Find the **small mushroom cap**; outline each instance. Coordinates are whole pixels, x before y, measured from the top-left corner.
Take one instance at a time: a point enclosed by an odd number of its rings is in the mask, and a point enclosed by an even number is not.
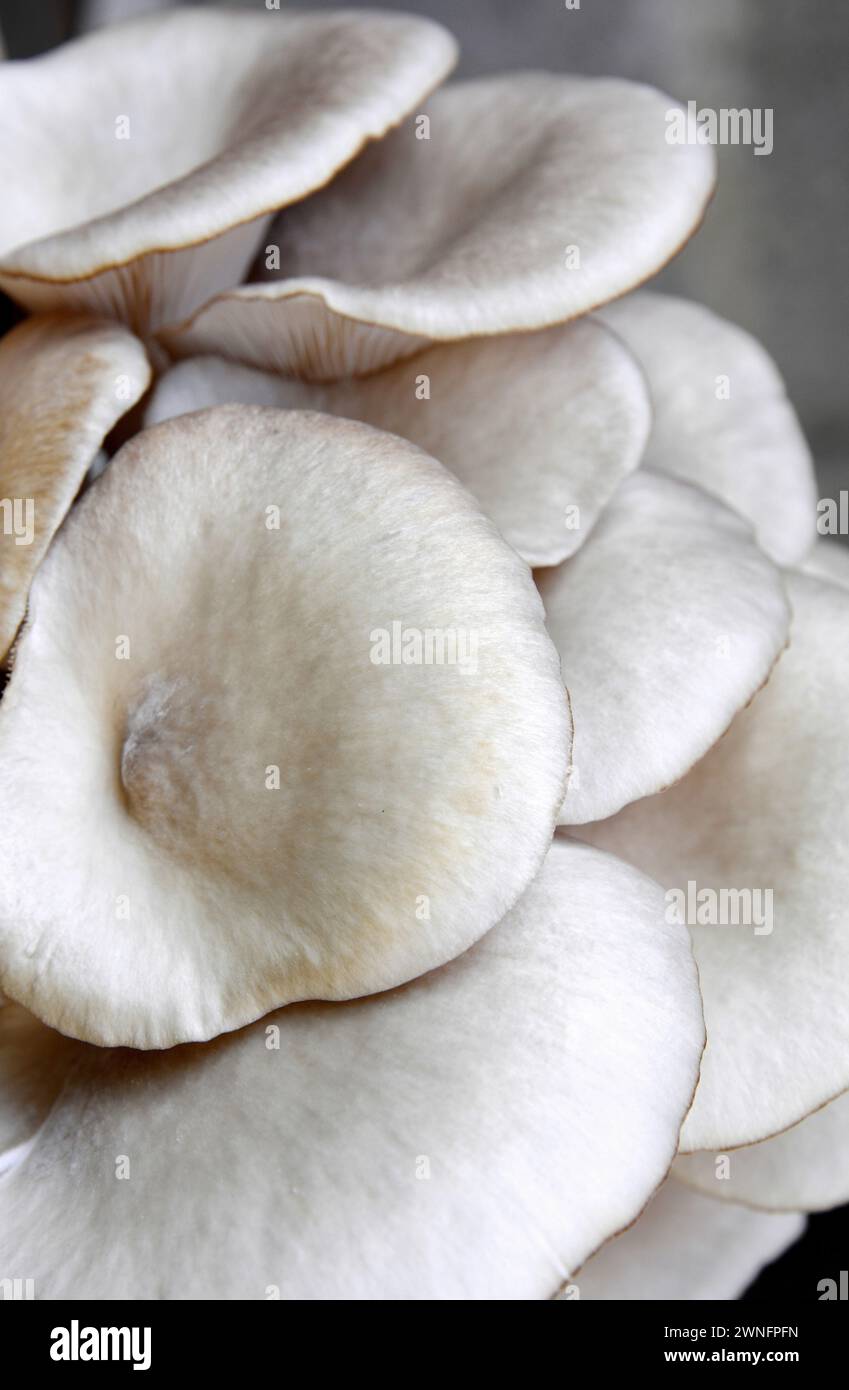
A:
[[[683,776],[715,743],[767,679],[789,636],[790,611],[780,570],[758,549],[748,523],[702,490],[641,468],[622,484],[582,549],[570,560],[537,576],[550,634],[560,654],[564,680],[569,691],[576,732],[569,783],[560,823],[576,825],[608,817],[630,802],[663,790]]]
[[[726,899],[726,922],[718,921],[720,898],[707,899],[704,918],[690,924],[704,999],[708,1041],[697,1096],[682,1131],[681,1150],[719,1150],[760,1141],[790,1126],[849,1086],[849,1001],[845,984],[849,968],[849,829],[845,785],[849,745],[843,698],[849,685],[849,594],[842,588],[789,571],[787,581],[793,616],[790,644],[752,704],[738,715],[725,737],[674,788],[632,804],[609,820],[580,828],[580,837],[620,854],[672,890],[750,893],[743,901]]]
[[[30,1153],[0,1185],[0,1267],[29,1271],[41,1297],[261,1299],[273,1284],[283,1299],[547,1299],[599,1243],[634,1219],[667,1171],[696,1081],[704,1036],[696,973],[685,929],[666,923],[660,887],[619,861],[573,842],[558,841],[520,902],[497,927],[460,958],[394,992],[355,1003],[293,1006],[212,1044],[145,1054],[87,1048]],[[115,1182],[115,1155],[127,1155],[131,1181]]]
[[[684,1185],[671,1179],[665,1183],[636,1224],[608,1243],[571,1281],[580,1291],[580,1301],[673,1301],[737,1300],[759,1272],[800,1237],[805,1229],[805,1217],[797,1213],[777,1215],[752,1211],[728,1202],[718,1202],[687,1189]],[[574,1298],[574,1294],[564,1291],[560,1298]]]
[[[467,486],[507,540],[530,565],[555,565],[583,543],[620,481],[638,466],[650,426],[650,410],[643,375],[621,343],[591,319],[534,333],[437,345],[371,376],[322,385],[306,383],[217,358],[190,359],[173,367],[159,382],[147,410],[150,423],[206,406],[236,402],[316,409],[369,423],[406,437],[436,457]]]
[[[691,235],[702,216],[714,184],[714,154],[708,146],[668,144],[666,114],[677,105],[655,89],[615,79],[593,79],[532,72],[453,84],[434,94],[425,111],[370,149],[326,189],[285,212],[272,229],[268,242],[280,245],[279,277],[223,294],[162,337],[175,355],[217,352],[259,365],[320,379],[368,372],[414,351],[424,340],[447,340],[540,328],[582,315],[656,274]]]
[[[411,444],[363,425],[316,414],[224,406],[168,422],[131,439],[75,508],[34,584],[30,618],[0,711],[0,987],[54,1027],[92,1042],[150,1047],[208,1038],[294,999],[353,997],[394,986],[457,955],[503,917],[536,872],[548,847],[563,792],[571,731],[558,664],[530,572],[454,478]]]
[[[415,16],[355,12],[322,14],[219,12],[188,8],[144,17],[96,32],[35,60],[4,64],[0,76],[0,117],[5,133],[0,163],[4,194],[0,226],[0,285],[26,307],[93,306],[146,332],[168,318],[188,314],[211,294],[239,282],[258,247],[270,213],[320,187],[366,143],[396,123],[445,76],[455,60],[455,42],[440,26]]]
[[[639,292],[603,309],[602,318],[627,344],[647,374],[654,412],[653,425],[644,460],[649,467],[704,487],[746,517],[752,523],[760,547],[781,565],[798,565],[815,540],[817,489],[810,452],[777,368],[762,346],[749,334],[696,303],[651,292]]]
[[[143,346],[128,332],[117,325],[80,316],[43,315],[26,320],[0,339],[0,505],[4,507],[0,543],[0,662],[7,655],[24,616],[31,582],[106,436],[116,422],[139,400],[150,382],[151,371]]]
[[[681,1155],[674,1166],[675,1175],[688,1185],[709,1195],[767,1210],[828,1210],[849,1201],[849,1093],[844,1093],[785,1131],[760,1143],[732,1150],[721,1181],[717,1177],[716,1152]]]

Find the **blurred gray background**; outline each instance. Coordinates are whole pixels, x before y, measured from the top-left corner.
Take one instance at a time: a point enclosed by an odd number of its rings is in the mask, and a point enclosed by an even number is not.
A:
[[[849,130],[849,0],[580,0],[580,9],[570,9],[563,0],[373,0],[370,7],[412,11],[435,17],[454,31],[461,43],[460,77],[524,67],[624,76],[658,85],[680,99],[713,108],[773,108],[775,146],[769,156],[755,156],[751,146],[719,146],[719,188],[703,229],[657,283],[701,301],[757,334],[778,362],[817,458],[821,495],[834,496],[848,481],[849,392],[847,385],[849,282],[846,265],[849,194],[846,141]],[[147,0],[0,0],[0,17],[9,56],[22,57],[42,51],[84,28],[162,5]],[[281,0],[281,8],[349,8],[345,0]],[[264,8],[264,0],[242,0],[250,8]]]

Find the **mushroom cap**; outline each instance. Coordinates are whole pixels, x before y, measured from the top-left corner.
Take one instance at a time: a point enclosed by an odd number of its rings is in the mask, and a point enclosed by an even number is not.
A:
[[[788,1129],[759,1143],[731,1150],[718,1178],[715,1152],[699,1152],[680,1156],[674,1166],[675,1175],[688,1185],[711,1196],[766,1210],[790,1210],[825,1211],[849,1201],[849,1094],[845,1092]]]
[[[585,544],[571,560],[537,575],[549,631],[559,652],[575,724],[572,770],[559,821],[572,826],[611,816],[628,803],[661,791],[685,775],[725,732],[734,717],[762,687],[788,639],[791,616],[781,572],[756,546],[750,527],[741,517],[700,489],[641,468],[621,485]]]
[[[219,12],[193,8],[150,15],[93,33],[38,59],[4,64],[0,75],[0,119],[6,132],[0,164],[4,195],[0,227],[0,286],[27,307],[84,306],[119,317],[145,333],[162,321],[188,313],[216,291],[238,283],[251,261],[270,213],[324,185],[370,139],[383,135],[444,77],[455,61],[455,42],[443,28],[420,17],[353,11],[324,14]]]
[[[82,316],[43,315],[27,319],[0,339],[0,500],[19,511],[0,530],[0,662],[8,653],[25,613],[30,585],[55,533],[69,509],[102,442],[115,423],[139,400],[150,382],[151,370],[142,344],[120,326]]]
[[[151,423],[209,405],[239,402],[316,409],[369,423],[410,439],[435,457],[467,486],[507,540],[530,565],[555,565],[582,544],[621,480],[638,466],[650,427],[650,410],[643,375],[625,348],[596,322],[588,319],[538,332],[435,345],[373,375],[321,385],[288,378],[214,357],[181,361],[161,378],[149,402],[147,419]]]
[[[580,828],[579,837],[608,849],[642,868],[668,889],[700,891],[772,894],[739,902],[736,926],[728,899],[727,921],[690,923],[704,1001],[708,1040],[697,1096],[682,1129],[681,1150],[719,1150],[760,1141],[787,1128],[846,1089],[849,1079],[849,1004],[845,983],[849,969],[849,825],[844,780],[849,742],[842,701],[849,682],[849,655],[845,638],[849,613],[847,590],[789,571],[786,577],[793,618],[790,643],[754,702],[737,716],[724,738],[673,788],[630,805],[611,819]]]
[[[212,1037],[294,999],[349,998],[394,986],[457,955],[502,918],[536,872],[549,845],[563,791],[571,731],[557,658],[530,573],[455,479],[411,444],[366,426],[322,415],[224,406],[168,422],[131,439],[74,509],[32,588],[31,614],[0,711],[0,988],[59,1030],[97,1043],[157,1047]]]
[[[815,540],[817,489],[810,451],[776,365],[754,337],[696,303],[643,290],[603,309],[602,318],[630,348],[647,375],[653,408],[653,425],[643,461],[651,468],[699,485],[721,499],[752,522],[759,546],[780,565],[798,565]]]
[[[86,1047],[30,1152],[0,1185],[0,1265],[31,1274],[39,1297],[238,1299],[267,1297],[272,1285],[282,1299],[546,1299],[598,1244],[635,1218],[667,1171],[696,1081],[704,1036],[696,973],[685,929],[665,923],[660,887],[621,862],[574,842],[558,841],[522,899],[497,927],[460,958],[394,992],[354,1003],[297,1005],[210,1044],[145,1054]],[[115,1182],[116,1154],[130,1163],[129,1182]]]
[[[268,245],[279,245],[279,277],[223,293],[182,324],[166,327],[161,338],[175,356],[217,352],[259,365],[320,379],[369,372],[415,350],[425,340],[447,340],[535,329],[581,316],[655,274],[680,248],[698,225],[713,188],[715,159],[709,146],[668,144],[666,115],[676,104],[652,88],[615,79],[595,79],[531,72],[458,83],[438,90],[422,113],[367,151],[327,188],[286,211],[269,232]]]
[[[572,1282],[580,1291],[580,1301],[673,1301],[737,1300],[762,1268],[775,1259],[804,1233],[805,1217],[797,1213],[777,1215],[753,1211],[734,1204],[714,1201],[671,1179],[664,1184],[635,1225],[611,1241],[583,1268]]]

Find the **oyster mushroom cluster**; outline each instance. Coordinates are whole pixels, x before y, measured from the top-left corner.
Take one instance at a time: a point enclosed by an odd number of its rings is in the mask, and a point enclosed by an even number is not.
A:
[[[812,462],[775,366],[750,336],[698,306],[641,289],[697,229],[714,185],[712,150],[664,139],[673,98],[627,81],[524,73],[446,85],[456,45],[436,23],[387,13],[232,13],[186,9],[98,32],[33,61],[0,63],[0,287],[25,314],[0,342],[0,653],[7,666],[0,734],[0,1277],[33,1279],[37,1299],[482,1299],[735,1297],[760,1267],[799,1235],[804,1215],[849,1197],[849,1026],[846,808],[847,552],[817,540]],[[770,914],[714,921],[711,904],[768,896]]]

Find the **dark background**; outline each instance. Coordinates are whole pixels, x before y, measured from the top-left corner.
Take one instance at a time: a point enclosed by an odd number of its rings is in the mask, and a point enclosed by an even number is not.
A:
[[[755,156],[751,147],[719,146],[719,187],[703,229],[658,280],[660,287],[697,299],[756,334],[777,361],[814,452],[821,496],[835,497],[849,485],[846,451],[849,422],[847,358],[849,183],[846,176],[849,123],[849,2],[843,0],[580,0],[579,10],[567,9],[565,0],[362,0],[360,6],[418,12],[442,21],[461,41],[460,77],[525,67],[629,77],[661,87],[683,102],[694,99],[701,107],[772,108],[774,148],[769,156]],[[164,6],[147,0],[0,0],[0,22],[8,56],[18,58],[37,54],[90,26]],[[817,1283],[849,1267],[849,1207],[812,1217],[805,1237],[758,1277],[745,1299],[794,1302],[817,1300]],[[301,0],[292,8],[350,9],[345,0]],[[241,0],[247,7],[263,8],[263,0]]]

